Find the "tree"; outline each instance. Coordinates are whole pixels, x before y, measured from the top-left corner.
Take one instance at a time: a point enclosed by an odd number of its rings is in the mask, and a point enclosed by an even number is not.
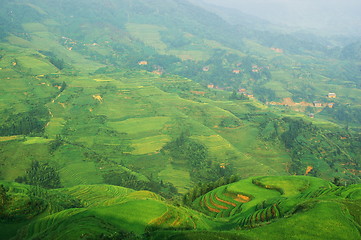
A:
[[[47,163],[41,163],[37,161],[33,161],[30,167],[30,168],[27,169],[26,174],[24,177],[18,177],[15,181],[19,182],[23,182],[27,184],[32,185],[38,186],[46,188],[57,188],[61,187],[60,177],[58,172],[52,167]]]
[[[7,196],[6,192],[7,192],[4,186],[5,185],[0,185],[0,209],[4,206],[7,200]]]

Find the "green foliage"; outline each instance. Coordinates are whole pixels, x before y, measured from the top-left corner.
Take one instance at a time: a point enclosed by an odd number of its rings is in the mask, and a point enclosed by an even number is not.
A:
[[[128,171],[118,172],[113,171],[111,172],[104,173],[103,177],[106,184],[114,185],[129,188],[136,190],[148,190],[159,194],[164,197],[169,199],[173,197],[178,194],[177,189],[170,183],[164,183],[161,179],[160,181],[155,179],[149,178],[151,179],[147,181],[138,179],[138,177]]]
[[[361,42],[355,42],[348,45],[343,48],[341,54],[341,58],[351,60],[355,60],[360,61],[361,59],[361,52],[360,54],[361,48]]]
[[[185,37],[183,32],[172,29],[172,31],[162,31],[161,34],[161,38],[163,42],[167,44],[169,48],[179,48],[187,45],[191,43],[191,41]]]
[[[302,133],[308,131],[314,131],[315,129],[313,128],[311,123],[307,123],[303,120],[301,119],[297,119],[285,118],[282,120],[289,124],[288,125],[288,130],[286,130],[283,134],[282,132],[281,138],[287,148],[291,148],[297,143],[296,138]]]
[[[240,127],[242,124],[238,118],[232,118],[228,117],[230,118],[223,119],[219,125],[220,127],[229,128],[233,128]]]
[[[44,187],[45,188],[57,188],[61,187],[60,179],[59,174],[56,170],[47,163],[41,163],[37,161],[33,161],[29,169],[26,170],[26,175],[23,177],[17,177],[16,181],[21,183],[23,182],[27,184]]]
[[[45,121],[48,117],[48,113],[45,108],[35,108],[29,112],[25,112],[16,114],[10,114],[0,128],[0,136],[22,135],[26,135],[33,134],[33,135],[42,134],[44,131],[44,127],[45,123],[44,118],[45,116]]]
[[[0,187],[0,212],[1,212],[5,205],[7,201],[7,193],[6,195],[7,190],[5,189],[4,185],[1,184]]]
[[[64,141],[60,135],[56,135],[55,141],[54,139],[53,141],[49,143],[49,151],[50,153],[54,153],[58,148],[64,144]]]
[[[163,149],[165,151],[169,151],[170,155],[175,159],[183,159],[187,161],[190,167],[197,169],[205,168],[210,166],[210,162],[208,159],[208,149],[203,145],[188,137],[185,133],[181,133],[181,135],[173,141],[168,143]]]
[[[222,186],[225,185],[236,182],[240,180],[240,177],[235,175],[231,175],[231,176],[219,178],[217,181],[205,183],[201,183],[187,192],[187,193],[183,195],[183,203],[186,205],[191,206],[194,201],[194,200],[212,190]]]
[[[236,90],[234,90],[229,98],[231,100],[249,100],[249,98],[244,94],[238,94]]]

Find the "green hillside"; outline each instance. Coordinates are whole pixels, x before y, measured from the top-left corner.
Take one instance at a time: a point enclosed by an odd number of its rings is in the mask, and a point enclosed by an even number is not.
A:
[[[357,53],[359,44],[343,44],[335,39],[324,42],[320,37],[310,41],[300,37],[257,29],[258,22],[238,26],[232,25],[218,16],[186,1],[174,0],[145,1],[141,0],[71,1],[16,0],[1,1],[0,18],[0,239],[360,239],[359,187],[361,170],[360,62]]]
[[[289,176],[287,177],[255,177],[222,186],[206,193],[195,200],[191,206],[171,205],[158,195],[147,191],[136,191],[120,187],[105,185],[84,185],[71,188],[64,188],[52,190],[1,181],[2,200],[4,204],[2,209],[1,220],[8,220],[0,225],[4,237],[16,236],[12,239],[78,239],[86,237],[88,239],[109,239],[123,237],[127,239],[199,239],[207,238],[212,239],[323,239],[358,239],[360,223],[358,215],[361,186],[339,187],[318,178]],[[332,230],[332,237],[328,236]]]

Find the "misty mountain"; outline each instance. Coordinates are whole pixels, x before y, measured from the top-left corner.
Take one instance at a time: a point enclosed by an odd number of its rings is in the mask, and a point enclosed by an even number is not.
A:
[[[360,36],[360,23],[361,21],[359,13],[361,10],[361,6],[360,2],[355,0],[339,1],[336,0],[332,1],[319,0],[315,1],[303,1],[261,0],[249,2],[250,1],[242,1],[230,0],[226,1],[214,0],[205,0],[204,2],[220,6],[236,9],[244,13],[264,19],[277,25],[300,29],[317,34],[327,36],[343,35]]]

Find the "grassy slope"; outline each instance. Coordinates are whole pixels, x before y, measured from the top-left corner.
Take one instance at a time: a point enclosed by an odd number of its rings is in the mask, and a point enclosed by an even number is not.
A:
[[[14,236],[16,227],[21,228],[14,239],[26,239],[34,237],[45,239],[77,239],[85,234],[89,236],[95,236],[101,234],[111,234],[116,228],[128,231],[133,231],[140,234],[150,227],[161,230],[150,234],[151,239],[175,239],[186,236],[190,239],[201,239],[207,235],[210,239],[232,239],[236,238],[257,239],[359,239],[359,219],[354,215],[359,206],[359,197],[360,185],[354,185],[339,190],[326,181],[317,178],[288,176],[290,177],[262,177],[246,179],[211,191],[207,203],[213,207],[228,206],[230,202],[237,203],[237,201],[231,200],[230,193],[237,193],[251,197],[250,201],[242,204],[241,210],[230,218],[224,218],[218,215],[212,218],[186,207],[178,207],[168,204],[155,194],[147,191],[135,191],[120,187],[104,185],[86,185],[48,191],[46,196],[44,191],[35,193],[39,197],[45,200],[44,204],[50,206],[56,213],[51,213],[49,206],[41,215],[29,215],[29,221],[16,221],[11,225],[4,223],[0,223],[0,229],[7,228],[5,232],[8,236]],[[0,182],[9,189],[7,193],[12,209],[17,208],[19,212],[25,207],[21,199],[34,191],[29,186],[5,182]],[[249,226],[238,225],[246,218],[253,219],[263,201],[263,206],[267,208],[268,202],[272,204],[277,203],[278,209],[282,214],[276,218],[260,221],[261,215],[258,215],[258,220]],[[78,199],[83,206],[79,208],[71,208],[62,210],[55,206],[62,203],[56,200],[61,196]],[[161,231],[168,228],[177,229],[195,229],[197,232],[167,232]],[[318,192],[324,190],[324,194],[306,198],[308,192]],[[333,188],[338,191],[326,193],[325,190]],[[213,235],[212,230],[223,230]],[[276,189],[284,190],[282,196]],[[255,185],[255,180],[264,185]],[[353,199],[341,196],[352,196]]]

